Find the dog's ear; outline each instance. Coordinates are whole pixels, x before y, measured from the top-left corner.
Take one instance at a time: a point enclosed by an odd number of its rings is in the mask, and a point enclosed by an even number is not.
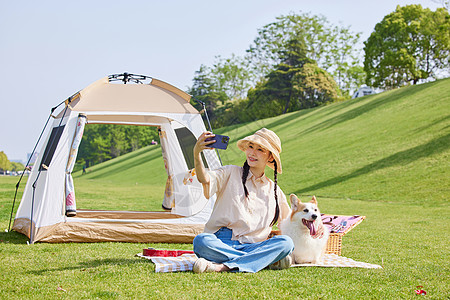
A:
[[[290,196],[291,208],[292,210],[296,210],[301,202],[301,200],[299,200],[295,194],[291,194]]]
[[[310,202],[316,205],[317,205],[317,200],[315,196],[313,196],[311,201]]]

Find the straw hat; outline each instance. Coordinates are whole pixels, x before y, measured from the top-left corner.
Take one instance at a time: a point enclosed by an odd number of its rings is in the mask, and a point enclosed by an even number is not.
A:
[[[282,167],[280,158],[280,154],[282,150],[281,146],[281,142],[278,136],[272,131],[263,127],[252,135],[246,137],[238,141],[237,144],[238,148],[245,152],[248,147],[248,144],[251,142],[257,144],[271,152],[277,164],[277,173],[282,173]],[[270,168],[274,169],[274,162],[268,162],[267,164]]]

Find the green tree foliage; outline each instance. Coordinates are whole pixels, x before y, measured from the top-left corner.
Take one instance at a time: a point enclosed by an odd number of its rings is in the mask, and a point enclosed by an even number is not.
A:
[[[195,100],[196,99],[203,102],[208,113],[211,123],[215,124],[217,109],[219,106],[224,104],[228,99],[228,98],[225,92],[219,88],[217,81],[214,78],[211,69],[203,65],[201,65],[195,76],[193,80],[193,86],[187,92],[195,98],[195,99],[191,99],[191,104],[199,110],[203,110],[203,106]]]
[[[199,70],[195,74],[193,81],[193,85],[188,92],[197,99],[205,103],[211,122],[214,127],[218,127],[223,126],[223,112],[234,105],[230,102],[245,98],[248,90],[251,86],[251,73],[247,61],[237,56],[233,55],[230,59],[225,59],[219,56],[216,57],[215,62],[212,67],[201,65]],[[201,110],[202,106],[193,99],[191,102],[197,109]]]
[[[333,78],[324,70],[318,67],[316,63],[311,59],[307,57],[307,48],[304,41],[300,40],[292,40],[288,42],[284,50],[280,53],[281,63],[277,65],[275,69],[266,76],[266,81],[257,85],[254,89],[249,92],[248,98],[253,107],[257,107],[258,111],[253,112],[257,118],[263,118],[298,110],[313,107],[336,100],[338,97],[338,88]]]
[[[124,153],[126,150],[126,148],[132,148],[130,147],[126,147],[130,144],[126,139],[125,131],[118,126],[112,126],[109,130],[110,144],[110,154],[112,158],[117,157]]]
[[[251,80],[252,76],[248,61],[233,54],[231,58],[225,59],[219,56],[217,57],[210,74],[211,79],[215,84],[217,86],[218,90],[224,92],[229,100],[232,100],[245,98],[248,90],[251,86]]]
[[[216,113],[216,118],[213,126],[217,128],[222,127],[227,125],[236,124],[252,121],[257,119],[258,111],[261,115],[261,110],[254,107],[252,105],[247,98],[243,99],[238,99],[232,102],[228,102],[224,105],[219,108]],[[253,90],[250,88],[249,93]]]
[[[220,105],[226,102],[228,98],[225,92],[219,88],[218,83],[214,78],[212,70],[204,65],[201,65],[199,70],[195,72],[195,76],[193,80],[193,86],[189,89],[188,93],[197,99],[205,103],[206,109],[211,113]],[[202,106],[193,99],[192,98],[191,102],[197,109],[201,110]]]
[[[301,109],[310,108],[333,102],[339,99],[339,90],[335,81],[329,73],[316,65],[312,63],[306,63],[301,70],[294,78],[293,83],[296,99],[295,106],[290,110],[293,111]]]
[[[345,95],[349,96],[349,91],[353,90],[364,82],[365,75],[361,66],[360,57],[361,50],[354,46],[358,43],[360,37],[360,33],[353,33],[349,27],[331,26],[324,16],[312,16],[309,14],[296,14],[292,13],[288,15],[278,17],[276,22],[267,25],[258,31],[258,35],[248,50],[248,58],[251,63],[257,81],[264,77],[274,69],[282,60],[280,49],[284,49],[290,40],[298,40],[302,39],[306,44],[307,49],[306,56],[316,62],[319,67],[325,70],[332,75]]]
[[[24,169],[24,165],[22,163],[16,162],[10,162],[11,164],[11,171],[23,171]]]
[[[4,171],[6,170],[10,170],[11,168],[11,163],[8,159],[6,154],[2,151],[0,151],[0,170]]]
[[[266,103],[276,101],[283,107],[284,107],[282,111],[276,111],[279,113],[286,113],[293,103],[292,99],[296,97],[296,92],[294,89],[294,78],[297,78],[305,65],[314,62],[306,56],[306,46],[302,40],[290,40],[287,44],[280,52],[281,61],[272,72],[267,75],[267,82],[261,86],[261,89],[255,89],[255,93],[251,93],[257,98],[254,100],[261,99]]]
[[[158,133],[156,128],[147,126],[116,125],[104,124],[90,124],[85,127],[82,141],[80,145],[77,160],[78,164],[87,164],[88,166],[96,164],[151,144],[152,140],[159,141]]]
[[[390,89],[406,85],[411,83],[415,84],[422,80],[436,77],[440,71],[448,72],[450,57],[450,18],[447,10],[440,8],[434,12],[429,9],[425,9],[420,5],[410,5],[402,7],[397,6],[396,11],[384,17],[382,21],[375,26],[375,30],[364,44],[365,57],[364,68],[367,74],[367,85]]]
[[[153,140],[159,141],[159,137],[156,128],[152,127],[138,126],[119,126],[124,129],[125,135],[125,139],[127,142],[127,146],[126,151],[133,151],[141,148],[145,146],[150,145]]]

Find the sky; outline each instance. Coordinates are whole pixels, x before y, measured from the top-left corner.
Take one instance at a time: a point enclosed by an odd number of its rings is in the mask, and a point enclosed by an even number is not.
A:
[[[212,66],[216,56],[226,58],[232,55],[243,56],[263,26],[275,21],[277,17],[291,13],[308,13],[326,17],[331,24],[349,27],[354,32],[362,32],[361,43],[369,37],[375,26],[385,16],[394,11],[397,5],[419,4],[433,10],[441,6],[432,0],[379,0],[375,1],[361,0],[229,0],[225,1],[189,0],[168,0],[164,1],[148,0],[119,1],[113,0],[42,1],[26,0],[18,1],[0,0],[0,151],[5,152],[9,160],[19,160],[26,163],[27,153],[31,153],[46,122],[50,109],[96,80],[112,74],[127,73],[147,75],[167,82],[183,90],[192,85],[192,80],[200,65]]]

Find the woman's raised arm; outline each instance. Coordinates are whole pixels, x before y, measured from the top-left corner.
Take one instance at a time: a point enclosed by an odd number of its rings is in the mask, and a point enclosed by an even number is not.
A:
[[[201,152],[206,149],[211,149],[207,146],[215,142],[215,140],[204,141],[208,138],[213,138],[215,135],[210,132],[205,132],[201,135],[200,135],[194,147],[193,153],[194,155],[194,161],[197,178],[198,179],[201,184],[202,182],[204,189],[204,193],[205,191],[205,185],[207,186],[209,184],[210,180],[209,176],[205,169],[201,156]],[[205,197],[207,196],[205,193]]]

